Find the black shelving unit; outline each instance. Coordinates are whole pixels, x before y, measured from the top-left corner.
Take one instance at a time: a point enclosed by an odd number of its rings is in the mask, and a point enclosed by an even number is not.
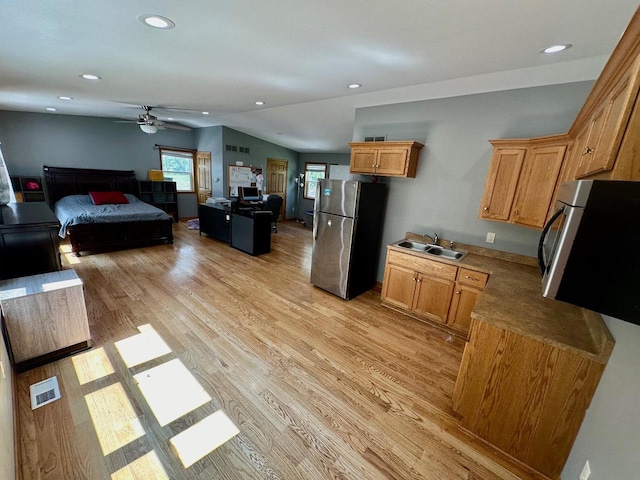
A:
[[[45,194],[41,177],[37,176],[10,176],[10,177],[17,202],[45,202]]]
[[[179,221],[178,209],[177,190],[176,182],[168,181],[150,181],[139,181],[139,199],[161,209],[173,217],[175,222]]]

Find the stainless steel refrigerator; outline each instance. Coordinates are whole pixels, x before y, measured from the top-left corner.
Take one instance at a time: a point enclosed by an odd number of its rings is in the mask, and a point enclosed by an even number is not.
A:
[[[320,179],[317,186],[314,210],[313,233],[313,246],[311,272],[311,283],[316,286],[345,299],[350,299],[375,286],[379,251],[379,247],[386,196],[386,185],[381,183]]]

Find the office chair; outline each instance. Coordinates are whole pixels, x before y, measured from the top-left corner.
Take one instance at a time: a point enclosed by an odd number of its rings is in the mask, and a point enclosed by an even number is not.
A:
[[[283,198],[278,195],[268,195],[265,206],[266,209],[272,211],[272,228],[273,232],[277,233],[277,222],[283,203]]]

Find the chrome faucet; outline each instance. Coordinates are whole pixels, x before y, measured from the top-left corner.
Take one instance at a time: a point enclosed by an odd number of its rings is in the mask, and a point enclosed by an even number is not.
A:
[[[422,236],[428,238],[433,241],[433,244],[438,245],[439,237],[437,233],[436,234],[435,232],[433,237],[427,234],[423,234]]]

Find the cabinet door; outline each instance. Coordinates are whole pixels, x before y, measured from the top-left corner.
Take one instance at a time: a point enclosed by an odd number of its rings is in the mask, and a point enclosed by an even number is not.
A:
[[[442,323],[446,323],[452,295],[455,283],[451,281],[420,274],[418,277],[415,295],[412,309],[414,313],[436,320]]]
[[[415,271],[406,268],[391,264],[387,264],[383,281],[383,286],[381,296],[382,301],[407,310],[412,308],[414,292],[416,287],[417,277]]]
[[[486,219],[508,221],[510,217],[511,210],[526,150],[525,148],[495,148],[494,150],[481,204],[480,217]]]
[[[475,305],[478,296],[481,292],[481,290],[460,284],[456,284],[455,290],[451,304],[448,320],[448,325],[457,330],[468,332],[471,321],[471,313]]]
[[[406,169],[408,157],[409,149],[380,149],[378,153],[376,165],[376,173],[383,175],[393,175],[404,176],[406,173]]]
[[[576,178],[581,178],[590,174],[593,167],[591,167],[594,154],[598,148],[605,122],[608,104],[603,104],[595,113],[591,119],[584,144],[581,151],[579,153],[580,157],[580,161],[576,171]]]
[[[377,162],[377,154],[378,150],[373,148],[368,149],[362,148],[354,148],[351,153],[350,166],[350,173],[375,173],[376,169],[375,166]]]
[[[602,110],[606,115],[602,122],[597,143],[590,154],[585,156],[587,160],[578,172],[581,177],[612,169],[625,131],[638,90],[638,83],[637,66],[633,65],[628,74],[623,77],[613,90]]]
[[[525,159],[517,188],[517,193],[513,208],[512,221],[517,224],[533,227],[542,228],[547,216],[560,172],[567,146],[559,145],[560,146],[537,147],[532,148]]]

